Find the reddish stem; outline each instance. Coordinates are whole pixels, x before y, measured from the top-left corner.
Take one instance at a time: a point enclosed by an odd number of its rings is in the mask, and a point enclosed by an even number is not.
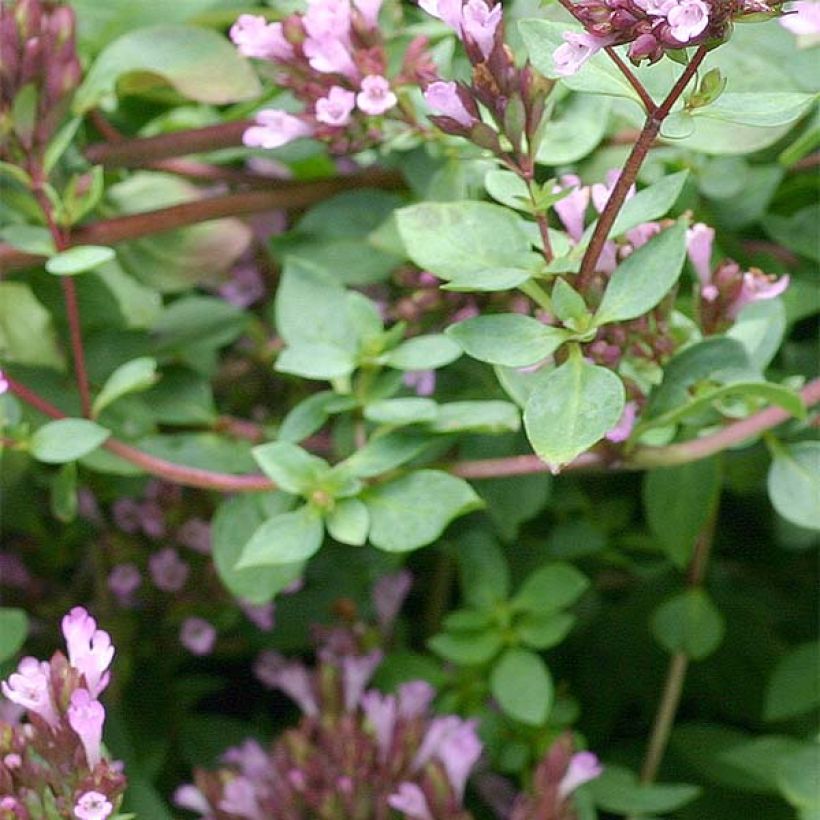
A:
[[[612,46],[605,47],[605,52],[615,64],[639,96],[648,114],[649,114],[656,108],[656,104],[646,89],[629,67],[621,58]]]

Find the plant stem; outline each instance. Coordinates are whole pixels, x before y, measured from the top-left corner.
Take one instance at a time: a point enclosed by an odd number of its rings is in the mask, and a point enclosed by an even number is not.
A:
[[[273,482],[261,475],[239,476],[186,467],[152,456],[116,439],[110,438],[102,446],[127,461],[140,467],[148,473],[180,485],[227,492],[265,491],[275,489]],[[645,448],[634,455],[640,455],[648,450],[653,451],[652,466],[683,463],[698,460],[727,449],[753,436],[775,427],[791,417],[786,411],[777,407],[772,407],[739,422],[734,422],[719,432],[697,440],[663,448]],[[438,466],[454,475],[469,479],[499,478],[548,472],[550,468],[535,455],[522,455],[505,458],[455,462]],[[636,463],[634,456],[630,462],[618,461],[596,452],[586,452],[564,468],[564,472],[590,469],[629,470],[651,465]],[[54,419],[67,418],[65,413],[5,374],[13,393],[40,412]],[[808,385],[801,393],[805,404],[810,407],[820,402],[820,378]],[[675,455],[667,462],[663,460],[663,454],[669,450]]]
[[[68,239],[68,246],[83,244],[111,245],[215,219],[252,214],[274,210],[300,210],[342,191],[364,187],[398,190],[405,188],[402,176],[396,171],[374,168],[356,174],[306,182],[298,181],[285,181],[274,183],[276,187],[268,190],[248,191],[210,197],[156,210],[123,216],[88,224],[75,230]],[[19,251],[0,242],[0,266],[4,271],[37,265],[43,257]]]
[[[663,123],[697,71],[707,53],[707,48],[701,45],[665,99],[660,105],[649,111],[645,124],[623,168],[616,184],[597,223],[581,264],[580,275],[587,275],[594,272],[611,229],[626,200],[627,194],[634,183],[650,149],[659,133]]]
[[[67,317],[75,378],[84,417],[91,417],[92,405],[82,337],[81,321],[75,283],[72,275],[60,277]],[[42,211],[56,250],[61,253],[70,246],[66,235],[57,224],[54,215],[52,203],[44,189],[46,182],[41,169],[37,167],[32,174],[33,184],[33,193]]]
[[[615,64],[639,96],[647,112],[650,113],[656,108],[655,102],[641,82],[611,45],[605,48],[605,52]]]

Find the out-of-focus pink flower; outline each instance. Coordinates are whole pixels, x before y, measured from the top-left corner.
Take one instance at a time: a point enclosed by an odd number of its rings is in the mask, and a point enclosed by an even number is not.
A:
[[[373,603],[380,628],[384,631],[389,630],[396,618],[408,594],[413,582],[412,574],[409,570],[403,569],[398,572],[381,576],[373,586],[372,595]]]
[[[820,3],[813,0],[798,0],[790,4],[786,11],[790,12],[779,18],[780,24],[795,35],[800,36],[820,36]]]
[[[354,81],[359,75],[359,71],[351,55],[347,45],[336,37],[327,36],[320,38],[309,37],[303,44],[303,50],[311,67],[319,73],[334,74],[340,74]]]
[[[635,424],[637,412],[637,406],[635,402],[631,401],[626,403],[621,417],[617,424],[606,435],[607,439],[615,443],[619,443],[627,440],[631,434]]]
[[[463,0],[419,0],[419,6],[425,11],[432,16],[443,21],[460,35],[461,34],[462,18]]]
[[[596,183],[591,186],[591,194],[593,205],[600,214],[604,209],[621,175],[621,170],[613,169],[607,172],[604,183]],[[636,188],[633,184],[627,193],[627,199],[631,199],[636,194]]]
[[[333,86],[325,97],[318,98],[315,105],[315,116],[318,121],[331,126],[340,127],[347,125],[350,121],[351,115],[356,103],[356,97],[355,93],[339,86]]]
[[[177,788],[172,796],[173,803],[181,808],[194,812],[198,812],[204,816],[210,815],[211,808],[204,794],[192,784],[185,784]]]
[[[319,40],[326,38],[337,38],[349,44],[350,36],[351,12],[349,0],[308,0],[307,9],[302,19],[305,30],[309,37]]]
[[[92,772],[101,758],[101,747],[103,725],[105,718],[105,710],[98,700],[92,698],[88,691],[82,688],[76,690],[72,693],[67,715],[70,726],[79,737],[84,748],[88,765]]]
[[[406,682],[398,688],[398,710],[399,716],[405,719],[412,719],[423,715],[427,710],[435,694],[433,687],[425,681],[420,680]]]
[[[345,710],[352,711],[356,709],[367,685],[376,669],[383,660],[383,653],[379,650],[374,650],[367,654],[358,656],[352,655],[342,657],[342,674]]]
[[[667,20],[670,26],[671,36],[681,43],[687,43],[702,33],[706,28],[709,22],[709,8],[703,0],[679,0],[679,2],[672,6],[667,13]]]
[[[199,518],[191,518],[184,522],[176,533],[176,539],[178,543],[200,554],[207,555],[211,553],[211,525],[206,521]]]
[[[243,775],[253,781],[263,780],[269,774],[271,767],[271,762],[267,753],[255,739],[247,739],[239,746],[229,748],[221,758],[224,763],[237,766]]]
[[[567,32],[562,35],[565,42],[554,51],[553,56],[555,74],[562,76],[570,76],[575,74],[588,60],[609,43],[607,39],[594,36],[585,32]]]
[[[459,800],[462,799],[469,774],[481,754],[483,746],[475,731],[475,721],[462,721],[458,727],[444,736],[436,752],[444,767],[451,785]]]
[[[391,91],[389,81],[381,75],[368,75],[361,81],[361,90],[356,96],[356,104],[364,113],[375,116],[381,115],[398,103],[396,95]]]
[[[712,282],[712,253],[715,234],[714,229],[702,223],[697,223],[687,231],[687,254],[694,268],[703,289]],[[705,293],[704,298],[709,298]]]
[[[500,3],[496,4],[491,7],[483,0],[467,0],[462,10],[462,37],[469,38],[475,42],[485,59],[489,58],[494,46],[496,31],[501,22],[502,14],[502,7]]]
[[[46,721],[50,726],[55,727],[59,725],[59,717],[52,699],[50,685],[50,665],[46,662],[41,662],[32,657],[25,657],[20,662],[16,673],[12,673],[7,681],[0,682],[0,689],[5,698],[29,711],[36,713]]]
[[[3,373],[0,369],[0,395],[4,394],[9,391],[10,385],[7,379]]]
[[[453,81],[437,81],[430,84],[424,92],[424,98],[432,110],[436,113],[449,117],[465,127],[470,127],[478,120],[468,111],[458,93],[458,85]]]
[[[366,27],[370,29],[374,29],[378,27],[378,19],[383,0],[353,0],[353,6],[359,13]]]
[[[0,552],[0,586],[12,587],[21,589],[25,589],[31,583],[31,577],[28,571],[20,557],[14,554],[5,552]]]
[[[268,149],[274,149],[282,146],[298,138],[309,136],[312,132],[311,127],[299,118],[280,110],[274,109],[268,109],[259,112],[256,116],[256,125],[250,127],[243,133],[243,142],[246,146]]]
[[[555,193],[569,189],[573,189],[571,193],[555,203],[554,208],[571,239],[577,242],[582,238],[584,230],[587,209],[590,201],[590,188],[582,185],[580,178],[575,175],[564,175],[559,180],[560,184],[553,189]]]
[[[239,605],[243,612],[253,624],[263,631],[267,632],[272,630],[275,624],[275,604],[271,602],[263,604],[253,604],[243,600],[239,600]]]
[[[225,785],[222,799],[219,804],[219,809],[229,814],[237,815],[248,820],[264,820],[257,799],[254,784],[244,776],[239,776]]]
[[[112,506],[112,511],[115,525],[124,532],[131,534],[135,534],[141,530],[141,513],[139,503],[129,497],[116,500]]]
[[[62,619],[62,630],[66,640],[70,664],[84,675],[87,687],[91,695],[96,698],[107,686],[110,678],[108,670],[115,652],[109,635],[106,631],[97,629],[96,622],[83,607],[75,607]]]
[[[260,655],[254,667],[254,672],[261,681],[270,687],[280,689],[297,704],[305,715],[315,717],[320,712],[313,688],[311,677],[304,665],[298,662],[290,662],[283,659],[274,652],[267,652]]]
[[[262,299],[266,292],[264,281],[257,264],[251,261],[239,262],[232,268],[229,278],[218,286],[218,293],[225,301],[239,308],[248,308]],[[206,527],[208,522],[202,522]],[[200,519],[191,519],[196,522]]]
[[[243,56],[264,59],[290,60],[294,55],[293,47],[284,37],[282,24],[278,22],[270,23],[262,16],[244,14],[239,17],[230,30],[230,37]]]
[[[179,639],[181,644],[194,655],[203,656],[210,654],[213,650],[217,636],[216,630],[207,620],[197,617],[189,617],[184,620],[180,629]]]
[[[405,782],[400,784],[398,791],[388,797],[388,803],[393,809],[403,812],[407,820],[433,820],[429,805],[423,792],[419,786],[411,782]]]
[[[153,554],[149,559],[149,570],[155,586],[163,592],[176,592],[182,589],[186,582],[190,571],[189,565],[179,557],[178,552],[169,546]]]
[[[416,394],[423,397],[434,395],[436,384],[436,374],[435,370],[423,370],[419,371],[405,372],[403,376],[403,383],[407,386],[415,390]]]
[[[567,770],[559,784],[559,795],[564,799],[581,785],[598,777],[603,772],[603,767],[595,754],[587,751],[575,753],[571,759]]]
[[[787,274],[779,278],[769,276],[759,271],[744,272],[740,293],[729,309],[729,318],[736,318],[742,308],[753,302],[775,298],[785,292],[790,283],[790,278]]]
[[[281,670],[287,662],[283,656],[274,650],[265,650],[258,655],[253,665],[253,672],[257,679],[266,687],[271,689],[276,688],[279,674]]]
[[[361,706],[375,734],[377,743],[382,760],[386,760],[392,743],[397,716],[397,707],[396,698],[391,695],[385,695],[375,690],[370,690],[361,699]]]
[[[79,820],[105,820],[110,816],[113,811],[113,805],[104,794],[96,791],[88,791],[81,795],[78,799],[74,807],[74,816]]]
[[[649,222],[637,226],[626,233],[626,237],[631,246],[630,252],[636,250],[644,245],[661,231],[661,227],[660,223],[654,222]]]
[[[131,563],[124,563],[114,566],[108,576],[108,587],[117,597],[127,602],[142,583],[141,573],[135,564]]]

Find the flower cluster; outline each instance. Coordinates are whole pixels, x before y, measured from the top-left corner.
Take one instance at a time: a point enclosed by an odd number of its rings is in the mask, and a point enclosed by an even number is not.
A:
[[[310,818],[392,817],[391,808],[410,820],[469,820],[461,805],[467,779],[482,750],[473,722],[453,716],[432,717],[429,708],[435,691],[423,680],[402,684],[394,696],[365,688],[382,656],[378,650],[363,654],[324,659],[312,672],[300,663],[280,659],[271,681],[301,706],[303,717],[297,727],[284,733],[267,751],[251,739],[223,754],[224,768],[216,772],[197,771],[194,784],[181,787],[175,795],[177,804],[215,820],[278,818],[285,820],[306,820]]]
[[[276,108],[258,112],[256,123],[245,132],[244,141],[247,146],[273,149],[299,138],[310,136],[323,140],[337,153],[354,152],[380,140],[384,116],[405,120],[412,116],[400,105],[399,94],[402,87],[419,85],[433,77],[434,69],[424,38],[416,38],[407,47],[398,73],[388,78],[389,59],[378,20],[382,0],[308,0],[306,13],[292,15],[280,22],[269,23],[261,16],[241,15],[230,31],[230,36],[243,55],[272,62],[279,85],[290,90],[305,108],[296,116]]]
[[[109,634],[97,628],[96,622],[83,607],[75,607],[62,620],[62,630],[67,644],[68,658],[57,651],[49,663],[27,656],[20,661],[17,671],[0,684],[4,698],[26,711],[28,724],[0,723],[0,820],[35,820],[46,817],[75,818],[79,820],[105,820],[113,814],[124,791],[126,782],[120,764],[109,760],[101,747],[105,710],[98,698],[108,684],[114,651]]]
[[[697,281],[699,322],[705,333],[715,333],[723,330],[734,322],[742,308],[751,302],[775,298],[783,293],[789,286],[790,278],[787,274],[779,278],[767,275],[755,267],[744,272],[739,264],[730,259],[723,259],[716,268],[712,264],[714,229],[699,222],[689,230],[687,246],[688,256],[697,275]]]
[[[763,14],[774,14],[779,2],[767,3],[761,0],[653,0],[582,0],[572,5],[572,12],[585,28],[584,32],[567,32],[564,36],[565,42],[554,53],[555,72],[564,76],[573,74],[592,56],[604,47],[629,44],[628,56],[636,64],[644,60],[655,62],[662,58],[666,52],[711,42],[718,43],[726,38],[734,19]]]
[[[59,125],[69,100],[81,77],[81,66],[76,52],[74,11],[67,5],[57,5],[36,0],[19,0],[0,4],[0,135],[0,157],[25,165],[25,158],[40,155]],[[14,117],[14,110],[31,110],[30,116]]]
[[[506,165],[526,178],[532,178],[537,144],[537,136],[544,114],[546,99],[553,84],[536,72],[528,62],[520,69],[515,64],[513,56],[504,43],[504,29],[501,4],[486,0],[422,0],[421,7],[454,30],[463,43],[472,67],[471,83],[462,83],[439,78],[424,84],[424,98],[434,114],[430,119],[445,133],[464,137],[483,149],[488,149]],[[482,108],[489,114],[492,124],[485,122],[481,115]]]

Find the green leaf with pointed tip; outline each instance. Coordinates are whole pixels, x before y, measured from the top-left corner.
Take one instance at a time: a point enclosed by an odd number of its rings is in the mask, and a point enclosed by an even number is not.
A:
[[[432,334],[412,338],[403,342],[385,356],[385,363],[391,367],[402,370],[412,371],[437,369],[451,363],[462,355],[461,348],[453,341],[443,334]]]
[[[437,419],[429,426],[433,432],[441,434],[457,433],[470,431],[494,434],[519,431],[521,425],[520,412],[516,405],[509,402],[495,400],[451,402],[439,406]]]
[[[389,552],[406,552],[426,545],[437,539],[453,519],[481,507],[483,503],[467,482],[443,472],[431,470],[420,470],[369,489],[362,497],[369,509],[371,520],[370,540],[373,545]]]
[[[157,380],[157,361],[150,357],[141,357],[132,360],[118,367],[108,378],[93,404],[93,413],[96,417],[108,406],[124,395],[149,389]]]
[[[504,713],[516,720],[531,726],[541,726],[546,720],[552,708],[554,697],[554,688],[550,674],[544,663],[538,655],[528,650],[516,648],[512,648],[507,650],[493,668],[490,678],[490,687],[492,694]]]
[[[251,452],[258,465],[280,488],[289,493],[299,495],[309,493],[330,470],[328,463],[324,460],[309,453],[297,445],[288,442],[278,441],[254,447]]]
[[[538,613],[553,612],[571,605],[580,597],[589,586],[589,579],[569,563],[555,563],[540,568],[529,575],[510,603],[515,609]]]
[[[699,787],[687,784],[642,784],[632,771],[613,765],[607,765],[601,775],[590,783],[588,787],[597,806],[605,811],[620,815],[654,815],[672,812],[697,798],[702,791]]]
[[[715,651],[722,641],[725,631],[724,619],[720,612],[703,589],[690,589],[667,600],[654,612],[651,622],[652,632],[660,644],[671,654],[681,652],[693,660],[703,660]]]
[[[49,273],[59,276],[74,276],[95,269],[115,259],[115,252],[111,247],[87,245],[73,247],[59,253],[47,260],[45,267]]]
[[[295,510],[279,514],[265,521],[253,534],[243,549],[239,560],[235,567],[239,570],[254,567],[292,564],[306,560],[318,551],[322,544],[324,529],[321,514],[308,504]]]
[[[429,436],[407,431],[395,431],[384,435],[374,436],[361,448],[339,465],[336,469],[344,469],[354,476],[361,478],[369,478],[383,474],[404,464],[416,457],[428,447],[431,440]]]
[[[815,642],[808,642],[794,649],[780,659],[769,680],[764,710],[765,720],[778,721],[789,719],[809,712],[820,706],[820,677],[817,673],[820,668],[820,646]]]
[[[47,256],[51,257],[57,253],[52,236],[48,229],[40,226],[17,224],[0,228],[0,239],[18,250],[28,253]]]
[[[275,367],[276,371],[302,376],[309,379],[322,380],[330,380],[343,377],[352,373],[355,368],[355,359],[352,353],[339,347],[327,344],[300,342],[284,349],[277,358]]]
[[[419,266],[445,279],[460,277],[465,278],[476,271],[504,268],[528,268],[532,258],[530,242],[517,215],[506,208],[496,204],[468,201],[453,202],[428,202],[396,210],[396,221],[400,235],[410,259]]]
[[[159,25],[134,29],[110,43],[97,58],[74,97],[73,110],[81,114],[100,104],[107,104],[115,94],[119,81],[138,75],[138,84],[133,88],[144,90],[148,81],[154,86],[168,84],[185,97],[201,103],[220,105],[251,99],[259,94],[260,84],[252,67],[224,37],[214,31],[195,26],[175,25]]]
[[[532,271],[527,269],[512,267],[483,269],[453,276],[441,286],[442,290],[458,292],[493,292],[510,290],[521,285],[532,277]]]
[[[503,636],[494,631],[483,630],[471,632],[447,632],[436,635],[428,640],[427,645],[431,650],[444,659],[460,665],[469,666],[481,665],[488,662],[499,652],[503,645]]]
[[[676,283],[681,273],[686,255],[686,227],[680,222],[674,226],[663,231],[630,255],[617,268],[609,281],[601,303],[594,317],[595,324],[599,325],[636,318],[645,314],[657,305]]]
[[[681,171],[663,178],[638,192],[626,201],[609,233],[609,237],[619,236],[637,226],[666,216],[681,194],[689,175],[689,171]]]
[[[804,441],[784,446],[778,446],[768,476],[768,492],[773,505],[779,514],[796,525],[815,530],[820,529],[820,447],[820,441]]]
[[[525,407],[524,418],[525,430],[535,452],[548,464],[558,468],[571,461],[598,441],[619,422],[625,405],[625,391],[620,378],[610,370],[587,363],[578,356],[574,356],[540,380],[530,394]]]
[[[110,436],[110,431],[95,422],[84,419],[67,418],[47,423],[34,433],[29,443],[29,450],[34,458],[44,463],[59,464],[75,461],[96,449]]]
[[[341,543],[356,546],[361,546],[366,542],[370,524],[370,518],[366,505],[356,498],[347,498],[337,502],[325,520],[328,532],[333,538]]]
[[[0,612],[0,663],[12,658],[23,645],[28,631],[28,617],[23,609],[9,607],[1,607]]]
[[[498,314],[471,318],[450,326],[446,332],[449,337],[455,340],[469,356],[488,363],[510,367],[526,367],[537,363],[551,355],[564,343],[569,335],[566,330],[547,326],[532,317],[515,314]]]
[[[15,363],[63,369],[63,361],[57,342],[50,314],[37,299],[28,285],[22,282],[9,281],[0,283],[0,360],[6,363]]]
[[[555,613],[541,613],[537,614],[530,612],[517,620],[514,626],[515,631],[520,641],[530,647],[541,651],[560,644],[569,633],[575,623],[576,619],[573,615],[561,612]]]
[[[438,414],[438,406],[434,400],[420,397],[386,399],[370,403],[365,407],[364,415],[367,420],[380,424],[395,425],[407,425],[434,421]]]

